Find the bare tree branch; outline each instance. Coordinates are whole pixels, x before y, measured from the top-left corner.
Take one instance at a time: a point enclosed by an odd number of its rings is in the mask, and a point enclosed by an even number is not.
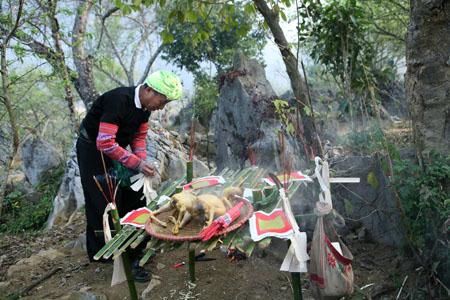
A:
[[[404,42],[405,42],[405,38],[403,38],[397,35],[382,28],[378,25],[375,22],[374,24],[375,28],[379,31],[377,33],[391,37],[399,41]]]
[[[93,65],[94,67],[105,75],[113,81],[120,86],[126,86],[126,84],[121,82],[121,81],[111,75],[110,72],[108,72],[105,70],[99,65],[95,63]]]
[[[96,49],[98,50],[101,44],[102,39],[104,30],[105,28],[104,24],[107,18],[111,16],[114,12],[118,11],[119,9],[118,7],[114,7],[110,9],[101,17],[101,30],[99,40]]]
[[[23,6],[24,1],[22,0],[19,1],[19,6],[17,15],[14,26],[5,39],[3,43],[7,46],[8,45],[11,38],[13,37],[17,30],[19,26],[19,22],[22,14]]]
[[[115,45],[115,44],[106,27],[104,29],[105,33],[109,40],[112,48],[113,52],[118,60],[120,65],[125,73],[126,77],[127,75],[128,83],[129,85],[133,85],[134,83],[133,79],[132,74],[129,73],[129,71],[125,65],[119,52]]]
[[[152,65],[163,49],[164,48],[164,44],[160,44],[160,45],[156,50],[152,56],[147,63],[146,67],[141,78],[138,83],[139,84],[141,84],[146,78],[149,72]]]

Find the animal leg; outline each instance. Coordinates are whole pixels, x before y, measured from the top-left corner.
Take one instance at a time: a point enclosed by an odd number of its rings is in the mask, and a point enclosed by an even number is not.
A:
[[[186,211],[182,220],[181,221],[181,222],[179,226],[180,229],[184,227],[191,219],[191,214],[187,211]]]
[[[170,202],[169,200],[169,202],[162,206],[160,208],[153,212],[153,215],[157,215],[163,212],[166,212],[174,208],[172,206]]]
[[[151,214],[150,213],[150,218],[154,221],[155,221],[159,224],[164,227],[167,227],[167,223],[160,220],[155,216]]]
[[[176,221],[176,223],[172,230],[172,233],[175,235],[177,235],[179,232],[181,221],[184,216],[185,212],[186,212],[186,208],[185,207],[181,207],[179,212],[178,217]]]
[[[205,227],[206,227],[210,226],[214,219],[215,208],[213,207],[212,207],[209,212],[208,219],[206,222]]]

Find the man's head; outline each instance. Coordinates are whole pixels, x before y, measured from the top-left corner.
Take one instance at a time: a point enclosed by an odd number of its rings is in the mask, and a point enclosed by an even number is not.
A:
[[[145,81],[143,86],[140,90],[139,96],[141,101],[142,106],[151,111],[163,109],[166,104],[171,101],[176,100],[180,98],[182,94],[182,87],[181,82],[178,76],[168,71],[162,70],[153,73],[149,75]]]

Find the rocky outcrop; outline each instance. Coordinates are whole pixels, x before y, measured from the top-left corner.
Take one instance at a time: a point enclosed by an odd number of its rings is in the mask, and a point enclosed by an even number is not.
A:
[[[9,267],[7,271],[7,276],[8,280],[13,278],[17,280],[23,272],[25,273],[37,268],[41,265],[48,263],[56,259],[65,255],[61,252],[52,248],[48,248],[50,249],[42,250],[36,254],[26,258],[20,260],[15,264]]]
[[[66,169],[60,186],[57,194],[54,199],[52,212],[49,217],[46,226],[47,228],[51,228],[55,222],[61,221],[62,222],[66,221],[71,215],[75,211],[84,205],[84,197],[80,178],[75,146],[73,146],[66,165]]]
[[[356,156],[337,158],[331,161],[330,167],[336,172],[334,177],[360,177],[360,184],[332,184],[333,206],[346,219],[347,229],[354,227],[363,227],[369,235],[369,239],[382,244],[398,246],[404,241],[404,237],[401,224],[401,218],[395,197],[389,186],[389,181],[383,171],[380,159],[377,155],[372,157],[368,156]]]
[[[62,163],[62,159],[59,153],[52,145],[38,137],[30,137],[23,142],[20,148],[20,153],[22,161],[23,170],[27,179],[30,183],[34,185],[38,184],[41,180],[43,175],[50,170],[58,166]]]
[[[235,169],[241,168],[247,164],[254,163],[266,167],[280,169],[278,155],[280,147],[277,133],[280,128],[279,122],[274,118],[274,107],[272,102],[277,96],[265,76],[264,67],[253,59],[249,59],[239,53],[235,56],[234,69],[223,77],[218,104],[218,108],[210,128],[214,128],[217,151],[216,162],[218,170],[227,167]],[[301,147],[298,142],[291,138],[286,138],[285,145],[285,152],[289,157],[292,168],[299,167],[302,162],[299,156]]]

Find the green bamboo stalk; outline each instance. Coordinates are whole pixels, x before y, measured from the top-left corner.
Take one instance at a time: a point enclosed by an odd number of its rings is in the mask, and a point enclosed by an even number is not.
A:
[[[190,246],[191,243],[188,243],[188,252],[189,270],[190,280],[193,284],[195,281],[195,249]],[[188,161],[186,165],[186,182],[189,183],[192,181],[193,177],[193,161]]]
[[[135,249],[145,238],[147,235],[148,234],[144,231],[142,231],[135,240],[136,241],[133,241],[130,247],[132,248],[130,249]]]
[[[301,300],[304,298],[302,297],[301,282],[300,273],[293,272],[292,274],[291,272],[291,276],[293,291],[293,296],[294,300]]]
[[[124,242],[126,242],[130,235],[131,236],[134,232],[134,230],[131,230],[127,228],[124,228],[123,230],[124,232],[113,246],[109,248],[107,252],[103,255],[103,258],[107,259],[111,257],[117,250],[120,246],[122,246]]]
[[[193,177],[193,161],[187,161],[186,166],[186,182],[189,183],[192,181]]]
[[[138,238],[141,232],[142,231],[135,231],[132,236],[128,239],[126,243],[121,246],[114,254],[113,258],[114,260],[120,256],[120,255],[126,251],[126,250],[130,245],[133,242]]]
[[[267,237],[262,240],[256,243],[258,243],[258,248],[262,250],[263,251],[268,248],[271,242],[271,238],[269,237]]]
[[[196,279],[195,278],[195,248],[193,247],[191,247],[191,243],[188,243],[188,247],[189,273],[190,282],[194,283]]]
[[[253,190],[252,193],[253,199],[253,203],[256,204],[261,203],[263,199],[263,194],[261,190]]]
[[[114,236],[112,240],[107,243],[98,251],[94,257],[95,260],[97,260],[101,258],[111,247],[113,247],[117,248],[118,246],[118,242],[122,237],[125,233],[127,231],[120,231]]]
[[[136,288],[133,277],[128,253],[126,250],[126,252],[122,254],[122,260],[129,290],[130,294],[130,298],[133,300],[137,300],[138,298]],[[112,218],[115,229],[118,233],[121,229],[120,220],[119,216],[118,211],[117,209],[114,209],[110,212],[112,212]]]
[[[153,249],[148,249],[144,256],[142,258],[139,262],[139,266],[143,267],[147,262],[150,258],[155,252]]]

